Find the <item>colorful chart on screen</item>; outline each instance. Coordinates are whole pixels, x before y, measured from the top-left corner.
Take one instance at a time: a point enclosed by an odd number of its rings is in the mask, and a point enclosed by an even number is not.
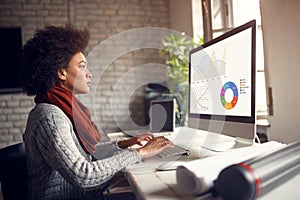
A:
[[[252,59],[252,29],[248,29],[242,32],[239,32],[234,36],[219,40],[213,40],[216,41],[211,43],[209,42],[193,50],[190,55],[189,78],[189,113],[193,115],[199,115],[199,117],[208,118],[211,116],[222,117],[222,116],[239,117],[239,116],[248,117],[252,115],[253,107],[255,104],[255,93],[252,91],[255,86],[255,78],[253,73],[254,63],[255,63]]]
[[[226,82],[221,89],[220,98],[221,96],[221,103],[225,109],[229,110],[234,108],[237,103],[238,99],[238,90],[236,84],[232,82]]]

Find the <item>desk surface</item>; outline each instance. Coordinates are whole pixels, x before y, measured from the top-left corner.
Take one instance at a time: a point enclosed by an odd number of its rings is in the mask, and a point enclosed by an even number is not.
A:
[[[164,171],[156,171],[157,167],[163,163],[164,163],[176,160],[187,161],[198,159],[204,155],[207,156],[207,151],[201,151],[199,147],[203,142],[207,142],[206,137],[197,136],[193,135],[188,137],[184,135],[179,136],[177,133],[169,138],[175,143],[175,144],[185,148],[189,148],[192,154],[188,157],[186,156],[166,158],[163,159],[156,157],[149,159],[144,162],[131,166],[126,169],[126,176],[138,199],[147,199],[151,200],[156,199],[168,200],[183,199],[187,200],[191,199],[212,200],[220,200],[220,198],[214,197],[210,194],[199,196],[194,196],[184,193],[178,185],[176,178],[176,170]],[[300,181],[300,174],[258,199],[265,200],[283,199],[290,200],[299,199],[300,191],[298,188]],[[230,141],[230,138],[218,138],[218,140],[226,140]],[[221,153],[211,153],[217,155]]]

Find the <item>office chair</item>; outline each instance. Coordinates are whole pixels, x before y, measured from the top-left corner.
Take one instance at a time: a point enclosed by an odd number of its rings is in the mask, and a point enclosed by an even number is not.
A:
[[[3,200],[30,199],[29,196],[28,187],[26,182],[27,180],[27,170],[26,163],[25,146],[25,142],[20,143],[16,144],[0,149],[0,178],[1,186],[2,190]]]

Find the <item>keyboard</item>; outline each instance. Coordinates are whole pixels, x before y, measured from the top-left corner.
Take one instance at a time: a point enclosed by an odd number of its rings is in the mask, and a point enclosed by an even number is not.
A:
[[[119,141],[133,137],[128,135],[127,135],[123,133],[112,133],[114,134],[109,134],[109,139],[110,137],[111,141]],[[174,132],[157,132],[153,133],[150,133],[154,135],[154,137],[165,136],[169,136]]]
[[[173,132],[171,131],[169,132],[154,132],[150,134],[152,134],[156,137],[163,136],[169,136],[173,134]]]
[[[127,136],[122,133],[117,133],[119,134],[110,134],[109,137],[111,140],[112,141],[119,141],[130,138],[130,136]]]
[[[175,145],[174,147],[170,147],[166,148],[158,154],[157,155],[161,158],[165,158],[173,156],[184,155],[184,154],[189,155],[189,151],[180,147]]]
[[[165,158],[173,156],[183,155],[186,154],[188,155],[189,153],[189,151],[180,147],[175,145],[173,148],[171,147],[166,148],[161,152],[158,154],[156,155],[161,158]],[[115,134],[110,134],[109,137],[111,140],[112,141],[119,141],[130,138],[130,136],[128,136],[122,133],[113,133]],[[155,137],[162,136],[168,136],[172,134],[174,132],[157,132],[153,134]]]

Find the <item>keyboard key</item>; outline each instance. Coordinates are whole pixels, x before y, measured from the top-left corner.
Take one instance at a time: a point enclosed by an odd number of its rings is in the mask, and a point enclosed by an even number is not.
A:
[[[179,155],[189,154],[189,151],[180,147],[175,145],[174,147],[170,147],[166,148],[161,152],[158,155],[159,157],[164,158],[172,156]]]

